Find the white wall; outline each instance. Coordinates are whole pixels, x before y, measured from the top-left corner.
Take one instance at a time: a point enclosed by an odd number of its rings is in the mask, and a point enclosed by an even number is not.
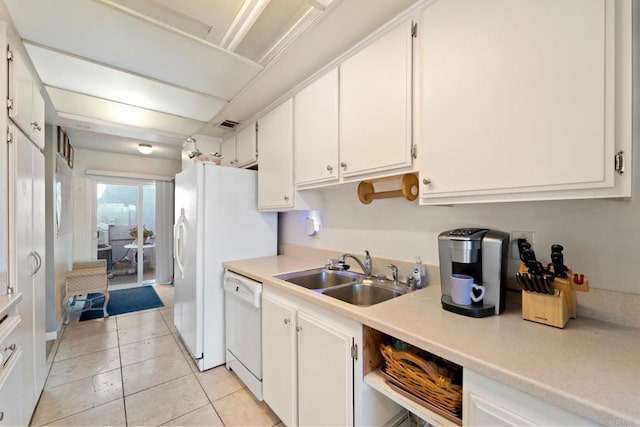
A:
[[[47,125],[45,129],[45,177],[46,189],[45,193],[46,241],[46,332],[56,332],[62,323],[62,299],[65,278],[64,273],[71,269],[73,260],[73,208],[71,189],[72,170],[67,166],[66,161],[57,155],[57,130],[55,126]],[[63,223],[56,229],[55,218],[56,186],[58,180],[61,184]]]
[[[565,247],[565,263],[577,272],[588,275],[593,288],[640,294],[640,280],[636,278],[640,257],[640,196],[636,190],[633,201],[587,200],[461,205],[445,207],[419,206],[417,202],[409,202],[403,199],[377,199],[367,206],[359,203],[355,187],[351,185],[340,189],[325,191],[325,207],[319,214],[323,226],[317,237],[308,237],[305,233],[305,220],[309,212],[289,212],[280,215],[281,243],[293,244],[362,254],[366,248],[375,256],[412,261],[414,256],[420,255],[426,264],[438,265],[437,235],[442,231],[463,226],[478,226],[510,231],[535,231],[533,248],[541,261],[549,263],[550,245],[557,242]],[[519,261],[511,261],[510,268],[514,274]],[[636,174],[635,185],[640,181]]]
[[[88,206],[95,203],[95,196],[91,191],[87,191],[87,183],[88,179],[85,173],[87,169],[171,177],[181,170],[181,161],[161,159],[95,151],[90,150],[76,149],[74,157],[73,181],[74,223],[74,260],[88,259],[92,257],[93,249],[91,245],[91,239],[95,233],[95,224],[91,223],[91,212]]]

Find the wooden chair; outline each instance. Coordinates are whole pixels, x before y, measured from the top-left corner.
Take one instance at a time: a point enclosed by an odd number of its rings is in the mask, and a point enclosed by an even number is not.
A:
[[[87,299],[89,302],[89,307],[85,310],[90,310],[103,309],[104,317],[108,317],[107,306],[109,299],[106,260],[102,259],[96,261],[74,262],[72,271],[66,271],[65,289],[66,293],[63,299],[63,305],[66,312],[66,318],[65,325],[70,321],[69,299],[71,298],[75,301],[78,296],[98,293],[104,295],[104,303],[102,308],[92,306],[92,300],[99,297]]]

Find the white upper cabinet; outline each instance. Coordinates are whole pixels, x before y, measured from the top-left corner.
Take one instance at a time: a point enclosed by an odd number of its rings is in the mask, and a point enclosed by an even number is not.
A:
[[[226,166],[244,168],[254,166],[257,162],[257,126],[255,121],[235,134],[223,140],[220,146],[221,155],[222,155],[221,165]]]
[[[220,149],[220,153],[222,157],[220,164],[223,166],[231,167],[235,167],[236,163],[236,136],[232,135],[221,142]]]
[[[264,211],[277,211],[318,209],[322,202],[321,195],[315,192],[299,192],[294,190],[293,139],[293,98],[290,98],[260,118],[258,124],[259,155],[258,182],[258,209]]]
[[[294,207],[293,156],[293,100],[291,98],[266,114],[259,120],[260,144],[259,150],[260,164],[258,170],[258,193],[259,209],[264,210],[290,209]]]
[[[341,173],[343,177],[359,176],[397,169],[412,167],[412,21],[408,20],[379,38],[340,64],[340,93],[339,97],[340,119],[340,159]]]
[[[338,71],[336,67],[295,95],[294,102],[295,183],[297,188],[315,184],[336,182],[339,178],[339,150],[338,109],[339,105],[338,94]]]
[[[257,161],[257,136],[256,123],[254,122],[244,128],[237,133],[235,138],[236,144],[235,152],[236,166],[240,168],[254,165]]]
[[[44,101],[39,91],[39,86],[34,80],[25,61],[22,51],[14,46],[10,49],[9,72],[9,95],[8,106],[9,116],[13,121],[40,149],[44,149],[45,108]]]
[[[562,1],[450,0],[432,3],[422,11],[419,57],[420,90],[416,93],[420,107],[417,131],[420,149],[421,204],[625,196],[630,196],[631,134],[631,2],[627,0],[568,0]],[[624,150],[626,173],[621,175],[615,170],[616,154]]]

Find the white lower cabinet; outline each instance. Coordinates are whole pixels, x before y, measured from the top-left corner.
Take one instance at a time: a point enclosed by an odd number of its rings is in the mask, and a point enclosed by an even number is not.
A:
[[[390,405],[387,399],[363,383],[363,364],[362,325],[315,306],[305,301],[279,293],[265,287],[262,298],[263,399],[287,426],[318,426],[383,425],[399,412],[397,405]]]
[[[0,326],[0,354],[2,361],[0,365],[0,426],[9,426],[28,425],[31,413],[24,399],[23,390],[27,387],[24,383],[25,375],[25,355],[21,344],[24,340],[25,335],[21,332],[21,318],[15,307],[1,313],[3,320]],[[0,304],[6,303],[6,297],[0,297],[4,300]]]
[[[263,399],[287,426],[297,425],[297,348],[295,324],[296,314],[295,308],[283,301],[273,297],[265,292],[262,297],[262,335],[263,379]]]
[[[597,425],[592,421],[581,417],[537,398],[481,375],[465,368],[463,378],[463,426],[536,426],[559,425],[569,426],[590,425]]]
[[[24,406],[19,391],[22,387],[22,374],[24,362],[22,348],[16,344],[12,354],[0,370],[0,426],[12,426],[25,425],[28,423],[30,416],[25,416]]]
[[[350,425],[354,423],[353,404],[353,375],[354,361],[355,339],[348,330],[343,330],[333,326],[319,318],[299,310],[297,317],[298,361],[298,425],[325,425],[329,426]]]

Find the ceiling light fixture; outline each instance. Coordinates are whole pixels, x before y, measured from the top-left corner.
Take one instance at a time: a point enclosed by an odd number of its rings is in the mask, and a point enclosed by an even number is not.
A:
[[[147,155],[152,153],[153,151],[153,146],[150,144],[138,144],[138,151],[143,154]]]

